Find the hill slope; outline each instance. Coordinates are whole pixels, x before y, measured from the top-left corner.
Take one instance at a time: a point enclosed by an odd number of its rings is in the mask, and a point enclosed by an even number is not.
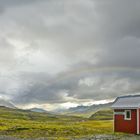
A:
[[[89,119],[94,120],[113,120],[113,110],[109,109],[103,109],[105,110],[100,110],[96,112],[92,115],[91,115]]]
[[[71,119],[69,120],[74,119],[81,119],[77,117],[66,116],[62,115],[58,115],[42,112],[44,113],[34,112],[29,110],[13,109],[6,107],[0,106],[0,119],[11,119],[9,120],[17,119],[22,120],[20,119],[24,120],[41,121],[51,121],[56,120]]]
[[[91,115],[90,119],[93,120],[112,120],[113,118],[113,110],[109,109],[103,109],[105,110],[100,110],[95,113],[92,115]]]

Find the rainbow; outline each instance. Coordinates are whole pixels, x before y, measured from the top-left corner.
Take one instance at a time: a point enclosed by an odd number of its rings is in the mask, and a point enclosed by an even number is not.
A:
[[[105,73],[112,72],[140,72],[140,67],[86,67],[88,68],[84,68],[76,69],[64,72],[59,74],[54,78],[49,81],[51,84],[57,82],[59,82],[68,78],[76,76],[81,74],[85,74],[83,73],[87,74],[99,72]]]

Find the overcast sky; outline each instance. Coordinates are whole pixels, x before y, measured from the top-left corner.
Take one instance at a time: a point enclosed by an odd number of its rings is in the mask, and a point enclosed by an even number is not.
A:
[[[49,110],[58,107],[69,107],[83,104],[84,105],[95,103],[102,103],[115,98],[120,95],[140,93],[140,0],[0,0],[0,97],[11,101],[19,107],[43,107]]]

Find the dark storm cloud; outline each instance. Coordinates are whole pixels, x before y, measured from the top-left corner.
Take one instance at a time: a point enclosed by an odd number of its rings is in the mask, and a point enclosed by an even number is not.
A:
[[[129,1],[121,1],[123,2],[117,1],[110,1],[97,4],[98,5],[97,10],[100,14],[101,16],[99,22],[100,31],[99,34],[100,38],[102,36],[102,41],[103,45],[101,45],[102,49],[104,50],[104,54],[102,54],[101,63],[101,65],[109,66],[138,67],[140,66],[140,63],[138,62],[139,58],[140,46],[139,48],[140,43],[139,39],[140,35],[140,20],[139,16],[140,16],[139,10],[140,2],[136,0],[132,2],[133,1],[127,0]],[[103,36],[101,35],[102,32]]]
[[[6,76],[15,77],[12,80],[13,84],[8,83],[8,92],[5,87],[0,87],[3,92],[13,101],[18,104],[37,103],[61,103],[71,101],[77,101],[87,99],[99,100],[113,98],[119,95],[126,94],[140,93],[140,70],[139,72],[140,64],[140,46],[140,1],[136,0],[99,0],[64,0],[56,1],[58,0],[47,1],[19,0],[7,0],[3,1],[0,1],[1,7],[9,7],[1,17],[0,24],[1,37],[0,44],[0,53],[2,54],[0,57],[0,63],[3,67],[3,71],[0,72]],[[10,95],[10,89],[15,89]],[[4,80],[11,81],[7,78]]]
[[[43,73],[37,74],[26,74],[22,75],[20,79],[22,79],[22,87],[20,91],[20,94],[17,94],[13,101],[18,104],[35,103],[52,103],[50,104],[57,103],[62,103],[70,101],[74,102],[78,102],[77,99],[80,100],[89,99],[98,100],[114,98],[119,95],[126,94],[138,93],[140,89],[139,87],[140,83],[139,79],[140,77],[139,71],[131,70],[111,70],[105,70],[99,69],[95,71],[94,69],[92,70],[87,69],[81,72],[79,71],[78,73],[75,71],[67,73],[62,73],[54,78],[47,75]],[[72,98],[73,100],[70,99]]]
[[[68,91],[76,88],[78,83],[77,84],[79,77],[72,77],[66,78],[65,76],[63,77],[58,77],[60,76],[54,77],[56,78],[51,77],[45,73],[41,73],[37,74],[36,73],[32,74],[26,73],[27,74],[23,73],[25,74],[21,75],[20,79],[22,79],[22,86],[23,84],[21,91],[20,89],[20,94],[17,95],[16,100],[14,97],[14,102],[21,103],[28,103],[32,102],[37,103],[46,103],[44,102],[51,103],[60,103],[65,102],[64,96],[68,93]]]

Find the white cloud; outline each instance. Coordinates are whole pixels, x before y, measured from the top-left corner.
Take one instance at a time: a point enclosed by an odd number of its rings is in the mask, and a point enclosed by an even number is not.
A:
[[[82,85],[86,85],[90,87],[91,85],[92,87],[94,83],[94,79],[90,78],[86,78],[84,79],[80,79],[79,82],[79,86]]]

